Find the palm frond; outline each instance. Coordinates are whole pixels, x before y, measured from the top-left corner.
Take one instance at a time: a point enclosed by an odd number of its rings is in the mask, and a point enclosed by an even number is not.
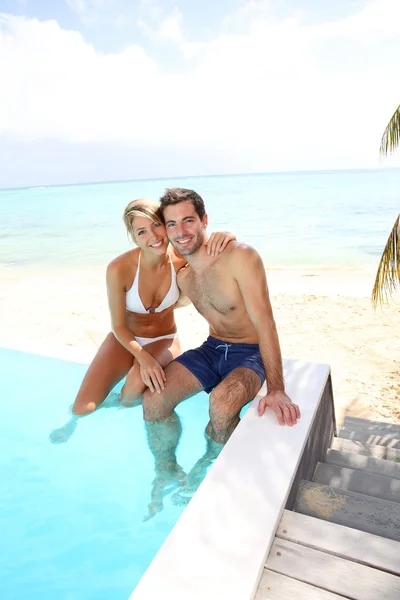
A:
[[[381,140],[380,149],[380,153],[382,156],[386,156],[391,153],[399,147],[400,137],[400,105],[399,105],[390,120],[385,130]]]
[[[400,286],[400,213],[397,218],[390,234],[379,264],[374,286],[372,293],[372,301],[375,308],[378,303],[381,304],[388,300],[388,296],[392,295],[396,288]]]

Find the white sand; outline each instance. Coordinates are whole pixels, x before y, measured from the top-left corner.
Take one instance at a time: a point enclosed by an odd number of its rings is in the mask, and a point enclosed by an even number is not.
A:
[[[393,302],[383,309],[373,310],[370,295],[375,273],[336,270],[316,271],[277,270],[268,272],[269,287],[284,357],[331,364],[337,420],[340,424],[345,414],[381,420],[400,421],[399,393],[400,389],[400,324],[399,303]],[[109,319],[103,272],[98,269],[76,271],[37,271],[33,274],[27,270],[3,267],[0,271],[0,345],[32,350],[44,344],[58,349],[70,348],[69,356],[85,354],[90,357],[109,329]],[[207,334],[207,325],[201,316],[191,306],[177,311],[177,322],[184,349],[202,342]]]

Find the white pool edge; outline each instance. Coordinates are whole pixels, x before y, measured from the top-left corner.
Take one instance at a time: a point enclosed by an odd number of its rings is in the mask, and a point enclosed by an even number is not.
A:
[[[84,364],[89,364],[98,350],[96,346],[91,347],[69,346],[53,344],[35,340],[19,338],[11,338],[2,336],[0,339],[0,348],[28,353],[73,362]]]
[[[155,600],[159,598],[179,600],[218,600],[225,598],[232,600],[253,600],[264,565],[283,511],[319,404],[330,372],[329,365],[286,360],[284,364],[286,392],[301,408],[302,418],[294,428],[279,426],[271,410],[261,418],[257,414],[259,395],[252,403],[241,422],[132,594],[129,600]]]

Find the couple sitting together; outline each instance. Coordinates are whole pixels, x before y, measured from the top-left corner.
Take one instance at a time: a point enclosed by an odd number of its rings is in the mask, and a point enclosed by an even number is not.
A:
[[[208,221],[202,198],[192,190],[176,188],[166,190],[158,206],[144,200],[134,200],[125,209],[124,222],[137,248],[117,257],[107,268],[107,284],[112,330],[105,339],[87,372],[72,408],[73,418],[66,428],[54,431],[50,438],[56,443],[65,441],[75,428],[77,416],[87,415],[97,409],[105,400],[114,386],[126,376],[119,400],[124,407],[142,403],[149,444],[155,460],[156,477],[153,482],[147,520],[163,509],[163,497],[178,484],[179,489],[172,497],[172,503],[186,505],[203,478],[207,470],[239,422],[240,410],[257,395],[266,377],[268,393],[259,400],[258,412],[261,417],[267,408],[273,409],[280,425],[295,425],[300,416],[299,408],[285,394],[280,347],[267,287],[265,270],[261,258],[253,248],[235,241],[234,235],[214,232],[207,240],[206,230]],[[187,476],[177,462],[176,453],[182,430],[178,415],[174,411],[177,404],[202,390],[209,393],[209,422],[206,429],[207,450]],[[181,353],[173,309],[189,301],[209,323],[210,335],[201,347]]]
[[[202,198],[193,190],[176,188],[166,190],[158,206],[143,200],[134,200],[125,208],[124,221],[127,229],[138,248],[127,252],[111,262],[107,270],[107,285],[112,328],[89,368],[71,410],[77,416],[86,415],[100,406],[115,385],[127,375],[120,397],[121,405],[130,406],[142,400],[144,418],[147,423],[159,423],[173,419],[175,407],[182,401],[202,390],[209,392],[210,420],[205,433],[218,444],[224,444],[238,423],[240,410],[257,394],[266,377],[268,392],[259,402],[258,411],[261,417],[267,407],[273,410],[280,424],[294,425],[300,417],[299,408],[285,395],[280,347],[267,287],[265,271],[261,258],[253,248],[235,241],[233,235],[217,233],[207,239],[206,231],[208,220]],[[211,333],[201,347],[181,353],[174,317],[174,308],[189,301],[208,322]]]

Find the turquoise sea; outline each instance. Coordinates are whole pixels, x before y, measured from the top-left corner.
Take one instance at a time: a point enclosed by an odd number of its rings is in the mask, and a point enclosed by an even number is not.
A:
[[[76,268],[106,265],[112,258],[130,247],[121,219],[124,206],[134,198],[145,197],[157,200],[166,187],[180,186],[195,189],[204,199],[210,219],[210,230],[228,230],[234,232],[238,239],[251,244],[259,251],[268,268],[295,267],[329,268],[334,267],[366,268],[376,266],[400,207],[400,170],[394,169],[266,174],[176,178],[0,190],[0,265],[30,268]]]

